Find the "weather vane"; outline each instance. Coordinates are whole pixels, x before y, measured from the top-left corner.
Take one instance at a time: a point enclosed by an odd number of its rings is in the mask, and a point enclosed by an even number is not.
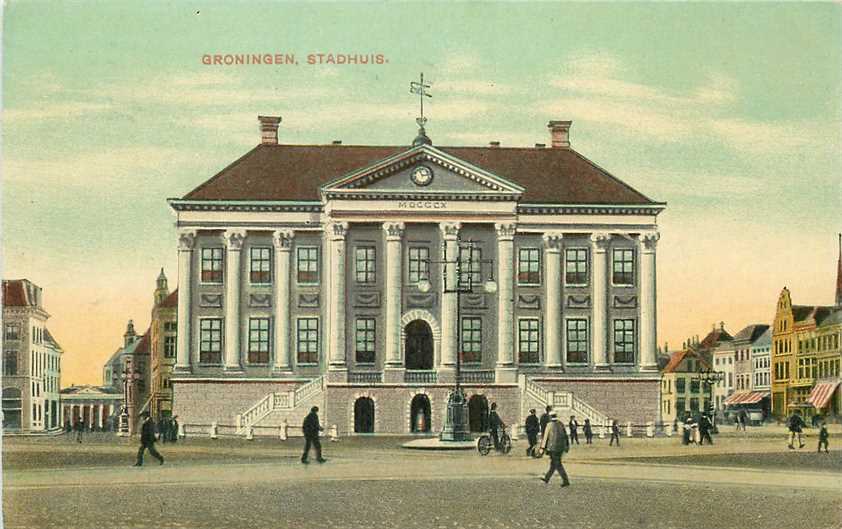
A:
[[[420,82],[411,81],[410,86],[410,92],[419,95],[420,103],[420,117],[416,119],[417,124],[423,129],[427,120],[424,116],[424,97],[433,97],[427,90],[430,88],[430,84],[424,84],[423,71],[420,75]]]

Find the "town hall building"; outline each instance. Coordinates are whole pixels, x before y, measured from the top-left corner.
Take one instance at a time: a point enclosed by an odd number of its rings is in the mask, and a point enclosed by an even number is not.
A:
[[[275,435],[286,420],[293,436],[312,405],[320,406],[323,423],[336,424],[340,434],[438,432],[444,427],[448,398],[458,375],[469,405],[471,430],[482,430],[490,402],[497,402],[502,419],[518,425],[529,409],[553,404],[559,412],[602,424],[611,419],[638,424],[659,420],[659,375],[656,357],[656,280],[657,216],[666,207],[635,190],[570,148],[570,121],[549,121],[550,144],[525,148],[436,146],[422,128],[411,145],[278,144],[279,117],[260,116],[261,143],[185,196],[168,200],[177,217],[179,266],[176,358],[171,380],[173,416],[199,432],[216,423],[220,433]]]

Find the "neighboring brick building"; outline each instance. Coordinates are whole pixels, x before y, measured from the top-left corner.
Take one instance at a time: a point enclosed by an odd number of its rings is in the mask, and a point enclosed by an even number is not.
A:
[[[50,316],[44,308],[42,289],[28,280],[3,280],[3,323],[4,327],[2,396],[3,426],[4,431],[38,432],[62,428],[62,417],[60,403],[61,361],[63,351],[47,329],[47,321]]]
[[[151,383],[149,399],[149,410],[152,416],[156,420],[172,414],[172,391],[170,383],[170,379],[176,356],[177,324],[177,290],[169,293],[167,283],[167,279],[162,268],[158,278],[154,298],[150,327],[150,341]]]
[[[461,355],[473,429],[481,428],[489,402],[496,399],[507,423],[519,422],[525,409],[552,403],[561,411],[602,422],[609,417],[639,423],[658,419],[659,383],[656,354],[656,273],[657,217],[666,205],[650,200],[570,148],[570,122],[549,122],[552,147],[434,147],[422,128],[411,146],[278,145],[278,118],[260,117],[262,143],[182,198],[168,201],[178,216],[179,247],[178,346],[173,378],[173,411],[188,425],[220,424],[224,431],[243,433],[251,426],[260,431],[286,419],[295,424],[312,403],[322,406],[324,419],[344,432],[384,432],[441,431],[447,398],[454,384],[457,354]],[[462,280],[482,288],[462,296],[458,311],[454,280],[457,256],[464,265]]]
[[[699,373],[708,370],[710,366],[698,349],[698,343],[685,344],[685,349],[672,353],[669,361],[662,371],[661,382],[661,418],[664,423],[670,423],[676,420],[682,421],[689,415],[695,415],[706,410],[711,398],[710,389],[700,382]]]

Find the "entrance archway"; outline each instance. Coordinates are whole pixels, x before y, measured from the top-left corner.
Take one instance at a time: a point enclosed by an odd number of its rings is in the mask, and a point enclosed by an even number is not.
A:
[[[432,330],[429,324],[425,320],[417,319],[406,325],[405,330],[405,337],[406,369],[413,370],[429,370],[433,368],[434,357],[433,338]]]
[[[488,430],[488,420],[489,408],[487,398],[483,395],[475,394],[469,398],[468,402],[469,414],[469,427],[471,432],[484,432]]]
[[[414,433],[427,433],[431,431],[431,405],[428,396],[424,394],[418,394],[412,399],[410,408],[411,412],[411,431]]]
[[[373,400],[368,397],[360,397],[355,401],[354,410],[354,433],[374,433],[374,421],[375,409]]]

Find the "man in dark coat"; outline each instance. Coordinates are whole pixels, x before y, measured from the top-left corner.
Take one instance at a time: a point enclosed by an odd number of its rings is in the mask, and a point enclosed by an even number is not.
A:
[[[142,466],[144,451],[148,449],[149,453],[154,457],[158,459],[160,465],[164,465],[164,459],[157,451],[154,446],[156,440],[155,431],[155,426],[152,420],[151,420],[148,412],[144,412],[140,415],[143,419],[140,436],[140,446],[138,450],[136,462],[134,466]]]
[[[825,453],[828,453],[829,435],[826,424],[823,419],[820,423],[818,446],[817,450],[819,454],[823,445],[825,449]]]
[[[550,421],[545,429],[541,446],[541,451],[550,453],[550,466],[545,476],[541,479],[544,483],[548,483],[554,472],[558,471],[562,481],[562,487],[566,487],[570,485],[569,479],[561,461],[562,455],[569,450],[569,442],[568,437],[563,426],[558,420],[556,414],[551,414]]]
[[[305,440],[305,446],[301,461],[302,463],[307,464],[309,463],[308,459],[311,446],[315,448],[317,461],[322,464],[327,461],[322,457],[321,446],[319,439],[319,432],[323,430],[319,422],[318,412],[320,408],[313,406],[310,412],[304,419],[302,427]]]
[[[540,421],[541,435],[543,436],[547,425],[550,421],[550,414],[552,410],[552,405],[547,405],[545,409],[545,413],[541,415]]]
[[[74,425],[74,430],[76,433],[76,441],[80,443],[82,442],[82,438],[84,429],[84,425],[82,421],[81,417],[77,417],[76,421]]]
[[[177,442],[178,438],[178,434],[179,424],[177,420],[177,416],[173,416],[170,426],[170,430],[169,433],[171,442]]]
[[[525,429],[529,444],[528,448],[526,450],[526,456],[535,456],[535,447],[537,444],[538,435],[541,429],[535,409],[530,409],[529,414],[525,422]]]
[[[619,447],[620,445],[620,429],[617,421],[613,419],[611,426],[611,434],[610,439],[609,446],[613,446],[616,441],[616,446]]]
[[[499,435],[499,430],[505,427],[505,425],[499,416],[496,410],[497,408],[496,402],[492,402],[490,407],[489,420],[489,430],[496,450],[500,450]]]
[[[570,433],[570,437],[569,439],[571,446],[574,440],[576,444],[579,444],[578,437],[578,422],[574,416],[570,416],[570,420],[568,425]]]
[[[700,417],[699,423],[699,427],[700,439],[699,444],[700,446],[704,444],[705,440],[707,440],[709,444],[713,444],[711,435],[712,423],[707,415],[703,413]]]
[[[585,436],[586,440],[586,444],[592,444],[593,435],[593,431],[591,423],[589,418],[586,418],[583,427],[583,432]]]
[[[796,409],[791,416],[788,421],[789,432],[790,432],[788,449],[794,449],[794,443],[797,437],[799,444],[799,448],[803,448],[804,444],[802,434],[802,430],[805,424],[800,414],[800,410]]]

